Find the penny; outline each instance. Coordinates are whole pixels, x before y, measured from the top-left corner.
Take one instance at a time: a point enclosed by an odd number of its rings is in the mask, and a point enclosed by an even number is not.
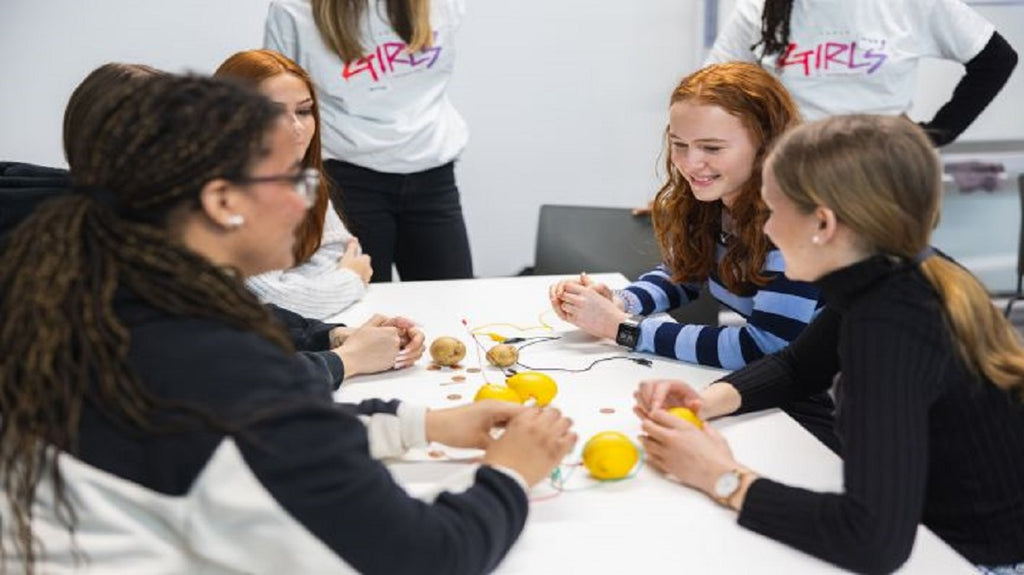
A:
[[[613,408],[609,408],[605,407],[607,408],[602,408],[598,411],[603,414],[611,414],[615,413],[616,410]]]
[[[466,380],[466,377],[461,375],[454,375],[456,376],[452,376],[452,381],[455,382],[462,382]]]
[[[466,371],[469,373],[479,373],[481,372],[481,368],[477,368],[473,367],[475,368],[468,368]]]
[[[429,364],[426,369],[432,371],[437,371],[442,369],[440,365],[433,363]]]
[[[451,394],[447,395],[447,400],[451,400],[454,401],[462,399],[462,395],[458,394]]]
[[[427,453],[429,457],[437,459],[445,457],[445,453],[442,451],[436,450],[432,450]]]

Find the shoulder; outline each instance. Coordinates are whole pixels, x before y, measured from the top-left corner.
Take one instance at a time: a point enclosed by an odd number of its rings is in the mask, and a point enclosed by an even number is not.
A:
[[[878,337],[882,332],[894,337],[903,334],[919,338],[925,344],[939,348],[946,348],[949,341],[948,331],[939,297],[932,286],[916,267],[908,267],[894,272],[873,285],[852,303],[844,314],[843,331],[849,333],[864,330],[875,332],[869,337]]]
[[[154,311],[146,315],[127,318],[125,322],[131,333],[130,360],[138,376],[151,391],[167,399],[197,402],[215,409],[222,407],[240,411],[248,403],[272,402],[275,397],[322,392],[325,388],[320,377],[294,354],[259,335],[212,319],[179,317]]]

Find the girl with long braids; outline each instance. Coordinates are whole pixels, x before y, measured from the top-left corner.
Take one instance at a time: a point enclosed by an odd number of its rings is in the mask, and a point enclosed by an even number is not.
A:
[[[98,572],[327,572],[349,569],[364,572],[487,572],[497,565],[524,526],[528,505],[524,489],[545,477],[576,441],[569,422],[556,411],[491,402],[432,412],[398,401],[338,405],[310,367],[296,356],[284,328],[244,285],[245,277],[293,264],[295,234],[316,194],[318,173],[300,168],[292,132],[279,107],[255,92],[221,80],[157,76],[139,85],[111,85],[108,104],[90,109],[68,153],[76,192],[43,203],[8,236],[0,260],[0,476],[5,572],[67,572],[87,567]],[[432,504],[410,498],[377,459],[429,441],[486,449],[474,482],[465,492],[441,494]],[[499,440],[488,432],[499,423],[508,426]]]
[[[1021,573],[1024,565],[1024,351],[1018,333],[992,304],[986,289],[965,269],[929,247],[929,238],[939,216],[942,187],[939,161],[922,129],[893,116],[839,116],[806,125],[784,135],[765,162],[762,195],[771,212],[764,229],[785,258],[787,276],[819,285],[829,304],[796,341],[781,352],[727,376],[698,393],[681,381],[642,381],[636,395],[648,462],[739,512],[739,524],[857,573],[889,573],[904,563],[912,549],[921,522],[985,573]],[[822,493],[778,483],[739,463],[710,424],[702,431],[663,411],[682,404],[707,418],[766,409],[834,386],[838,408],[836,426],[842,445],[844,486],[840,493]]]
[[[867,0],[845,1],[803,0],[738,0],[733,12],[717,38],[706,62],[745,61],[757,62],[779,77],[790,91],[807,121],[832,115],[856,113],[902,115],[910,110],[916,87],[917,70],[921,59],[939,58],[964,64],[966,72],[947,101],[930,120],[921,123],[935,146],[947,145],[967,129],[999,92],[1016,66],[1017,54],[991,24],[961,0]]]

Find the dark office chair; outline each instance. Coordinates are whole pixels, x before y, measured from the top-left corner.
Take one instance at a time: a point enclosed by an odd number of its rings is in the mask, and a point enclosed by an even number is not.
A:
[[[629,208],[614,208],[558,205],[542,205],[539,218],[535,256],[534,275],[612,272],[620,272],[632,281],[661,263],[660,251],[654,237],[653,227],[649,216],[633,216]],[[709,325],[718,324],[719,303],[705,289],[698,300],[672,312],[672,316],[679,322]]]
[[[1014,303],[1024,299],[1024,292],[1022,292],[1022,277],[1024,277],[1024,173],[1018,175],[1018,185],[1020,198],[1021,218],[1017,259],[1017,273],[1016,290],[1011,296],[1004,311],[1004,316],[1009,318]]]

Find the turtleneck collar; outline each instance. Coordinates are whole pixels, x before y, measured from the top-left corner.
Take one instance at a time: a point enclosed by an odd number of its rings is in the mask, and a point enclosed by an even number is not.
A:
[[[875,255],[848,266],[833,271],[823,276],[814,282],[821,290],[825,300],[829,305],[841,310],[848,308],[850,303],[856,299],[863,292],[878,282],[891,275],[912,269],[915,265],[913,261],[895,256],[894,255]]]

